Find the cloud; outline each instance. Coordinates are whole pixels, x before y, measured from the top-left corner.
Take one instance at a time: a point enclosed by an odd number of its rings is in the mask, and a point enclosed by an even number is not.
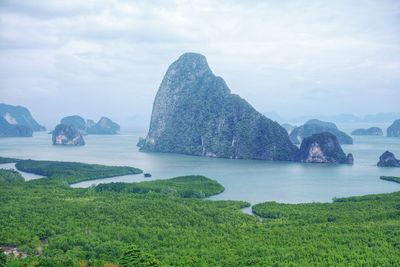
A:
[[[108,102],[110,115],[131,117],[138,115],[149,116],[154,95],[167,67],[183,52],[194,51],[205,54],[214,73],[223,77],[234,93],[238,93],[262,111],[275,111],[284,115],[341,113],[350,112],[363,114],[388,110],[399,111],[396,99],[400,99],[400,2],[392,0],[338,1],[227,1],[196,0],[192,1],[126,1],[122,0],[102,1],[43,1],[2,0],[0,7],[0,100],[30,106],[46,117],[48,108],[57,108],[56,116],[76,113],[71,107],[79,103],[86,106],[81,111],[92,116],[104,111],[104,105]],[[53,98],[46,107],[42,107],[42,97]],[[342,105],[343,98],[357,99],[356,103],[349,100],[347,105]]]

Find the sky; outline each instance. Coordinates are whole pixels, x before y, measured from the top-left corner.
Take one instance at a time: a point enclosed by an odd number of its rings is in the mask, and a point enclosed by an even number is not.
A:
[[[400,112],[400,0],[356,0],[318,1],[312,0],[250,1],[220,0],[168,1],[80,0],[58,1],[0,0],[0,102],[28,107],[39,122],[54,126],[62,117],[75,114],[97,120],[102,116],[107,116],[122,124],[148,126],[155,94],[168,66],[184,52],[197,52],[205,55],[213,72],[224,79],[233,93],[238,94],[261,112],[274,112],[287,117],[306,115],[330,115],[342,113],[361,115],[382,112]]]

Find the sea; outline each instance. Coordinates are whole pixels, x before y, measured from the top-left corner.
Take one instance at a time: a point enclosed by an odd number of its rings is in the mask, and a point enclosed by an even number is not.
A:
[[[355,161],[353,165],[315,164],[305,164],[290,162],[274,162],[258,160],[240,160],[212,158],[164,153],[150,153],[140,152],[136,145],[139,137],[145,137],[146,130],[126,130],[117,135],[91,135],[85,136],[86,145],[81,147],[71,147],[53,146],[51,142],[51,135],[45,132],[36,132],[32,138],[0,138],[0,156],[27,159],[69,161],[120,166],[120,165],[137,167],[152,175],[151,179],[141,175],[131,175],[88,181],[70,185],[74,187],[87,187],[101,183],[120,182],[137,182],[146,180],[163,179],[187,175],[203,175],[216,180],[226,188],[224,192],[209,199],[216,200],[243,200],[254,204],[267,201],[274,201],[284,203],[329,202],[334,198],[400,191],[400,185],[379,179],[380,176],[400,176],[400,168],[381,168],[376,165],[380,155],[388,149],[400,158],[400,138],[392,138],[384,136],[353,136],[354,144],[341,146],[346,153],[353,153]],[[348,133],[357,128],[377,126],[386,131],[388,124],[347,124],[337,124],[340,129]],[[22,173],[26,180],[41,178],[36,175]],[[0,168],[14,168],[14,164],[1,164]]]

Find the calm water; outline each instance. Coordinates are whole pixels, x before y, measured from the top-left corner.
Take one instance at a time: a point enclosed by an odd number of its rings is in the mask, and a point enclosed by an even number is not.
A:
[[[288,203],[311,202],[315,201],[322,202],[331,201],[333,197],[341,197],[374,193],[392,192],[400,190],[400,186],[394,183],[380,180],[379,175],[400,175],[400,168],[379,168],[375,166],[379,156],[386,150],[390,150],[400,158],[400,138],[376,137],[354,137],[354,145],[343,145],[344,152],[354,154],[355,162],[354,166],[340,165],[327,165],[256,161],[252,160],[240,160],[218,159],[179,155],[169,154],[143,153],[138,151],[136,144],[139,136],[144,136],[144,133],[128,132],[116,136],[85,136],[86,146],[82,147],[59,147],[51,145],[51,135],[44,133],[35,133],[34,138],[6,138],[0,139],[0,156],[6,156],[26,159],[75,161],[111,165],[126,165],[140,168],[154,176],[150,179],[162,179],[191,174],[201,174],[217,180],[226,188],[225,192],[211,199],[219,199],[246,200],[253,204],[265,201],[275,201]],[[76,187],[86,187],[93,184],[116,181],[122,181],[126,182],[148,180],[141,175],[132,175],[84,182],[72,186]],[[355,128],[374,125],[356,125],[344,124],[339,127],[348,132]],[[32,179],[37,177],[24,174],[27,179]],[[13,167],[9,164],[0,167]],[[381,126],[386,130],[386,125],[375,125]]]

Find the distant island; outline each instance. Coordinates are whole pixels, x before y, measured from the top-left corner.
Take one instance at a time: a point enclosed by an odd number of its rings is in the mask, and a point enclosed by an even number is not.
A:
[[[380,157],[378,162],[377,165],[377,166],[382,167],[400,167],[400,160],[397,159],[393,153],[389,151],[385,151]]]
[[[396,119],[387,129],[387,136],[390,137],[400,137],[400,119]]]
[[[201,156],[240,159],[278,160],[287,161],[293,161],[296,157],[298,148],[290,142],[287,131],[277,123],[267,118],[254,109],[251,105],[237,95],[231,93],[224,80],[220,77],[215,76],[209,67],[206,58],[202,55],[194,53],[185,53],[169,67],[161,83],[154,102],[149,131],[146,138],[141,144],[140,151],[159,152],[167,152]]]
[[[107,135],[119,134],[120,126],[107,117],[101,117],[99,121],[96,123],[92,120],[89,119],[85,121],[81,116],[77,115],[73,115],[62,118],[59,125],[51,132],[52,136],[52,141],[54,145],[75,146],[81,146],[85,145],[85,142],[83,136],[88,134]]]
[[[45,127],[37,123],[35,119],[32,116],[30,112],[27,108],[20,106],[14,106],[2,103],[0,103],[0,137],[31,137],[34,131],[45,131],[46,129]]]
[[[351,135],[358,135],[377,136],[382,136],[383,134],[383,130],[378,127],[371,127],[367,129],[362,129],[362,128],[352,131]]]
[[[120,126],[116,123],[110,119],[106,117],[101,117],[97,123],[90,119],[85,120],[85,119],[78,115],[71,115],[73,116],[68,116],[61,119],[60,124],[73,126],[77,130],[83,135],[91,134],[108,135],[118,134],[120,130]]]
[[[315,134],[326,132],[331,133],[336,136],[340,144],[353,144],[353,140],[350,136],[343,132],[339,130],[335,124],[331,122],[327,122],[316,119],[313,119],[308,121],[303,125],[295,128],[291,131],[290,136],[290,140],[295,144],[300,144],[304,138],[309,137]]]

